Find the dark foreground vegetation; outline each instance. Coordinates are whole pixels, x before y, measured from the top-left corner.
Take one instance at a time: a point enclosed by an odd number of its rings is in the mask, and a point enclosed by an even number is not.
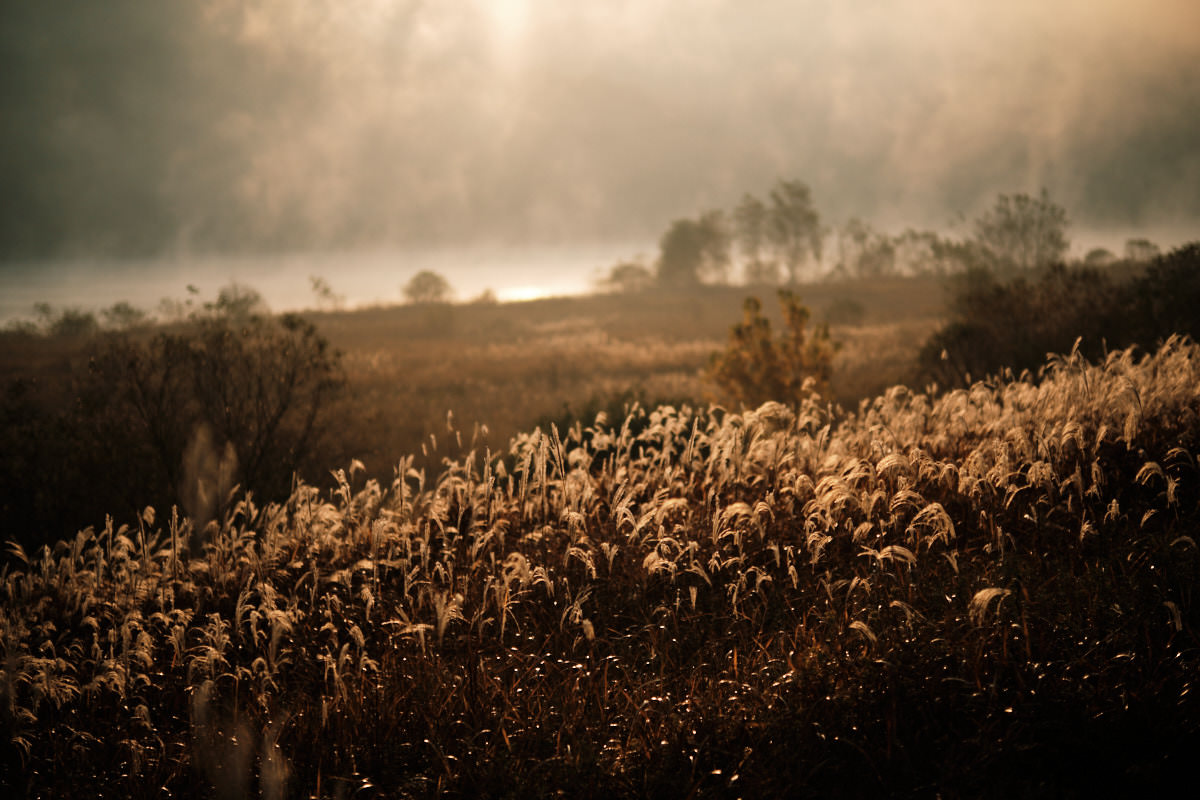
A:
[[[966,386],[976,379],[1003,369],[1036,370],[1048,354],[1077,350],[1092,359],[1103,359],[1108,351],[1136,344],[1149,349],[1173,333],[1200,336],[1200,242],[1194,242],[1150,259],[1143,265],[1127,262],[1101,267],[1057,263],[1013,275],[1006,281],[986,269],[972,268],[953,277],[949,321],[924,344],[919,358],[921,374],[945,387]]]
[[[364,482],[352,464],[331,496],[301,484],[284,503],[260,509],[244,498],[207,525],[149,508],[135,525],[95,529],[33,553],[16,546],[1,579],[3,789],[7,795],[148,797],[591,796],[1077,796],[1139,794],[1187,781],[1200,734],[1196,527],[1200,524],[1200,346],[1175,337],[1149,355],[1121,350],[1094,364],[1077,355],[1053,358],[1040,376],[984,382],[933,398],[898,387],[844,414],[810,398],[792,409],[773,402],[743,413],[685,408],[635,409],[628,419],[519,436],[503,459],[480,453],[447,459],[436,473],[399,466],[391,483]]]
[[[748,291],[741,287],[695,287],[688,289],[504,304],[423,304],[273,317],[253,305],[253,294],[229,292],[173,322],[154,325],[135,318],[97,330],[96,321],[69,310],[48,318],[41,330],[0,333],[0,542],[13,538],[34,549],[113,516],[117,523],[131,523],[146,504],[202,516],[237,483],[262,502],[287,498],[293,472],[325,490],[332,486],[329,469],[358,458],[370,476],[387,483],[400,456],[415,453],[418,465],[436,471],[444,454],[446,414],[451,411],[468,440],[475,434],[497,451],[519,432],[592,420],[602,410],[617,420],[628,403],[706,403],[719,395],[702,374],[721,345]],[[819,316],[853,298],[862,324],[833,326],[843,348],[836,354],[830,386],[835,396],[850,404],[901,379],[913,357],[941,302],[935,280],[894,279],[871,284],[833,284],[809,287],[803,297]],[[768,293],[763,310],[780,329],[779,307]],[[206,503],[193,489],[201,480],[209,486]],[[434,437],[441,452],[423,455]]]
[[[1003,197],[963,243],[912,232],[889,238],[859,223],[842,232],[837,279],[779,293],[779,306],[704,280],[726,278],[733,235],[760,296],[819,263],[823,229],[802,183],[781,183],[766,203],[745,197],[729,229],[718,212],[671,224],[653,278],[644,264],[613,268],[613,295],[512,305],[444,303],[450,288],[431,272],[409,281],[409,307],[275,317],[237,286],[160,324],[119,303],[100,322],[84,312],[43,310],[44,326],[6,332],[0,350],[0,512],[0,769],[0,795],[147,797],[927,796],[968,797],[1131,795],[1179,784],[1200,741],[1196,583],[1200,573],[1200,345],[1200,245],[1063,265],[1065,213],[1046,198]],[[896,275],[903,255],[927,267]],[[953,287],[945,314],[936,288]]]

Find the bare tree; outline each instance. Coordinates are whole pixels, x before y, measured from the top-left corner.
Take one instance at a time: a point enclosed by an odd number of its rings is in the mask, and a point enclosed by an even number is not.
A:
[[[1011,196],[1000,194],[993,208],[976,220],[974,241],[992,256],[993,266],[1001,271],[1027,270],[1060,262],[1067,252],[1069,243],[1066,232],[1069,223],[1065,209],[1052,201],[1044,188],[1036,198],[1023,193]]]
[[[825,232],[820,223],[820,217],[813,205],[810,188],[799,180],[780,180],[770,194],[770,201],[767,232],[768,239],[782,263],[791,283],[799,282],[802,267],[810,260],[820,263]]]
[[[734,237],[745,265],[745,275],[747,283],[756,284],[773,284],[779,282],[779,267],[778,262],[769,257],[768,244],[770,213],[766,204],[754,195],[746,194],[733,213]]]
[[[867,223],[857,218],[851,218],[838,233],[839,267],[845,274],[865,278],[880,277],[895,272],[896,249],[891,237],[876,231]]]

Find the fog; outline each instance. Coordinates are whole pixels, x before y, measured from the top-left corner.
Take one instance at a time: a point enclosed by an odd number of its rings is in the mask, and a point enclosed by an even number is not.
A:
[[[981,5],[939,0],[824,2],[813,0],[618,0],[591,4],[511,0],[442,3],[411,0],[108,0],[103,3],[5,3],[0,14],[0,264],[5,289],[30,284],[30,266],[67,260],[79,275],[106,275],[120,258],[175,269],[217,257],[235,274],[238,258],[287,260],[302,291],[313,267],[293,260],[296,253],[393,253],[397,266],[380,299],[398,298],[398,286],[429,252],[459,264],[464,295],[482,287],[534,285],[541,278],[514,274],[519,253],[577,253],[562,263],[581,287],[611,253],[649,250],[673,218],[733,205],[745,192],[764,193],[778,177],[806,180],[827,224],[859,216],[886,230],[909,226],[949,230],[983,210],[999,192],[1034,192],[1044,186],[1071,214],[1076,240],[1084,231],[1112,247],[1112,232],[1150,231],[1171,240],[1191,236],[1200,217],[1200,10],[1194,0],[1013,2]]]

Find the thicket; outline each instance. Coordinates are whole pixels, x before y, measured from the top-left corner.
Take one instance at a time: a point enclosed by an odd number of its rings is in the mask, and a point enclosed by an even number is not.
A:
[[[285,498],[292,489],[293,472],[312,474],[314,455],[341,378],[340,357],[310,323],[294,315],[267,317],[244,314],[251,306],[228,297],[221,313],[196,318],[176,328],[95,334],[85,351],[86,363],[71,368],[51,387],[21,377],[9,383],[0,402],[0,428],[5,457],[0,463],[3,536],[31,546],[54,540],[110,514],[126,522],[148,503],[166,509],[176,504],[200,521],[219,517],[235,484],[265,501]]]
[[[950,321],[926,342],[919,357],[920,377],[946,387],[960,387],[1005,368],[1018,372],[1036,369],[1050,353],[1077,351],[1090,358],[1103,358],[1108,351],[1138,345],[1149,351],[1172,334],[1200,335],[1200,243],[1191,243],[1154,258],[1142,269],[1125,278],[1115,265],[1103,268],[1075,265],[1055,264],[1004,280],[992,271],[977,267],[951,279]]]
[[[575,427],[520,436],[506,454],[448,459],[435,475],[401,460],[392,483],[362,482],[353,464],[330,496],[303,484],[282,504],[261,507],[242,498],[194,548],[196,521],[147,510],[134,525],[90,530],[38,551],[13,547],[14,565],[0,569],[0,785],[12,796],[60,796],[94,788],[122,796],[606,796],[1049,796],[1144,793],[1187,784],[1200,734],[1196,527],[1200,524],[1200,347],[1175,337],[1148,357],[1124,350],[1092,364],[1077,354],[1052,360],[1040,377],[982,383],[933,398],[898,387],[844,415],[810,399],[791,410],[774,402],[744,413],[677,408],[636,411],[617,429]]]

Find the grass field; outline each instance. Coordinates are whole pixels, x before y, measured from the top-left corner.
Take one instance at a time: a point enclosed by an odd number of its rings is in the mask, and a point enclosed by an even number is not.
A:
[[[1042,378],[998,379],[937,396],[895,386],[841,409],[823,400],[737,412],[701,403],[638,407],[627,417],[534,429],[529,422],[633,390],[668,399],[705,391],[696,374],[733,320],[741,291],[687,297],[542,301],[512,308],[390,309],[319,317],[320,328],[347,353],[350,375],[340,431],[373,460],[415,436],[429,454],[392,455],[386,475],[347,460],[332,492],[302,483],[285,502],[260,508],[245,499],[201,531],[164,508],[88,530],[39,552],[15,547],[1,577],[3,789],[18,796],[105,795],[124,797],[741,796],[1085,796],[1158,790],[1187,775],[1197,741],[1196,528],[1200,518],[1200,347],[1176,338],[1148,357],[1116,351],[1099,365],[1068,355],[1053,360]],[[848,398],[905,368],[897,356],[930,316],[884,292],[865,301],[861,328],[837,328]],[[472,421],[493,426],[487,443],[472,452]],[[805,296],[818,312],[833,296]]]
[[[502,450],[514,435],[553,420],[563,427],[578,419],[588,424],[599,410],[618,415],[629,402],[706,404],[720,399],[701,373],[714,353],[725,345],[730,326],[739,320],[742,298],[758,294],[778,326],[778,309],[768,288],[709,287],[693,291],[546,299],[512,304],[390,308],[310,315],[321,331],[346,355],[348,386],[339,412],[335,451],[329,461],[363,460],[372,476],[389,481],[397,454],[418,452],[430,434],[440,435],[449,410],[466,435],[478,424],[488,426],[487,444]],[[849,407],[909,377],[916,353],[943,313],[943,291],[935,279],[899,279],[871,283],[817,284],[800,293],[819,319],[840,300],[853,299],[862,309],[858,324],[833,324],[833,336],[843,345],[836,356],[831,399]]]

